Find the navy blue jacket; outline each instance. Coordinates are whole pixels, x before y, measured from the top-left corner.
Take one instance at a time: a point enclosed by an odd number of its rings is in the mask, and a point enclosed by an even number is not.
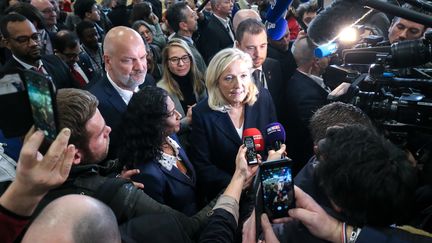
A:
[[[136,165],[136,168],[140,170],[140,174],[133,176],[132,180],[144,184],[144,191],[150,196],[157,201],[190,216],[194,215],[197,211],[196,190],[195,191],[196,181],[196,174],[192,164],[189,159],[184,150],[180,147],[179,155],[187,169],[187,176],[183,174],[180,170],[173,166],[171,172],[161,165],[158,161],[154,160]],[[177,137],[173,134],[170,137],[180,144]]]
[[[42,64],[43,62],[43,67],[51,78],[56,88],[56,89],[67,88],[74,88],[79,87],[77,83],[74,80],[66,64],[58,57],[54,55],[48,55],[41,58]],[[0,71],[3,72],[11,72],[16,71],[19,69],[24,69],[24,67],[17,61],[13,58],[10,58],[5,64]]]
[[[204,191],[209,198],[213,198],[220,190],[228,185],[235,170],[235,159],[239,148],[242,144],[242,140],[239,136],[228,114],[210,109],[207,98],[203,100],[193,108],[192,129],[191,139],[192,143],[191,153],[191,157],[197,172],[198,181],[199,185],[204,187]],[[266,125],[276,121],[276,115],[273,101],[268,90],[264,89],[260,91],[257,100],[253,106],[245,105],[245,112],[244,129],[249,128],[257,128],[263,133]]]

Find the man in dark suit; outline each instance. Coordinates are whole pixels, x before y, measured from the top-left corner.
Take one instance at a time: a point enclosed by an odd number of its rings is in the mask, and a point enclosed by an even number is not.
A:
[[[174,4],[170,6],[166,12],[166,18],[168,22],[170,27],[174,30],[175,34],[174,33],[173,38],[179,38],[183,40],[187,43],[191,50],[197,65],[198,69],[204,74],[206,70],[206,65],[203,58],[197,49],[193,40],[192,36],[198,29],[198,23],[197,21],[198,17],[196,13],[184,2],[180,2]]]
[[[113,8],[112,11],[107,14],[107,15],[111,22],[113,26],[113,27],[118,26],[129,26],[129,22],[130,10],[126,7],[127,0],[118,0],[117,3],[116,7]]]
[[[57,10],[56,6],[52,4],[49,0],[31,0],[30,3],[36,8],[37,8],[42,15],[44,19],[45,27],[41,32],[42,44],[42,55],[48,55],[53,54],[53,50],[51,38],[51,34],[57,32],[58,28],[57,27],[57,14],[56,10]],[[39,25],[38,28],[42,28]]]
[[[98,41],[99,36],[96,28],[94,23],[84,20],[79,23],[76,27],[76,32],[82,44],[81,47],[81,52],[82,52],[81,56],[86,56],[90,60],[93,70],[97,73],[104,73],[104,65],[102,45]]]
[[[139,85],[145,83],[146,74],[147,70],[146,51],[143,40],[139,34],[131,28],[121,26],[112,28],[107,34],[104,43],[104,55],[106,74],[93,85],[88,90],[97,97],[99,101],[98,107],[108,126],[112,127],[112,132],[110,136],[112,142],[110,147],[114,156],[115,153],[116,141],[116,129],[121,121],[121,116],[126,110],[128,104],[134,92],[139,91]]]
[[[78,85],[82,88],[86,86],[90,83],[93,77],[98,78],[100,74],[96,72],[93,68],[89,58],[86,53],[81,53],[79,40],[76,34],[70,31],[66,30],[62,30],[56,33],[53,43],[55,55],[64,61],[68,66],[70,70],[71,75],[75,80]]]
[[[233,6],[232,0],[211,0],[211,2],[213,13],[210,18],[206,28],[201,31],[199,40],[198,41],[198,48],[205,61],[209,63],[211,59],[216,53],[225,48],[232,47],[234,43],[234,35],[231,20],[229,17],[231,13]]]
[[[258,88],[263,89],[263,88],[268,89],[273,99],[278,117],[280,114],[282,103],[282,92],[284,85],[280,63],[276,60],[271,58],[267,58],[267,47],[268,43],[267,39],[267,35],[265,27],[260,20],[249,18],[240,22],[237,28],[236,37],[236,47],[247,53],[251,56],[253,63],[252,77]]]
[[[6,46],[12,53],[12,58],[6,63],[2,69],[2,71],[13,71],[17,69],[31,69],[51,77],[54,84],[57,89],[76,86],[69,72],[67,67],[60,59],[56,58],[55,59],[46,57],[41,58],[41,50],[40,35],[33,24],[23,16],[19,14],[9,14],[2,19],[0,26],[1,31],[4,37]]]
[[[281,65],[283,75],[286,80],[289,80],[294,73],[297,68],[297,65],[291,51],[291,47],[293,43],[290,40],[290,35],[289,28],[286,28],[286,31],[282,38],[278,39],[279,40],[274,40],[272,36],[269,33],[268,40],[267,57],[272,58],[278,60]]]
[[[293,172],[297,173],[313,154],[313,145],[308,127],[310,118],[316,110],[327,103],[327,97],[330,91],[320,76],[328,65],[329,61],[328,57],[320,58],[315,58],[314,53],[315,46],[306,36],[295,41],[293,45],[293,54],[298,67],[291,78],[286,84],[284,91],[284,109],[282,122],[287,132],[287,150],[290,157],[297,162]]]

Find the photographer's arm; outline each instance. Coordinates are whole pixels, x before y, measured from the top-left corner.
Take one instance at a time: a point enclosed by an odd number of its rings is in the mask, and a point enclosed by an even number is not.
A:
[[[63,129],[52,144],[44,157],[38,150],[44,138],[43,132],[38,131],[31,135],[28,140],[24,143],[17,166],[16,178],[5,192],[0,198],[0,233],[6,242],[12,242],[20,232],[27,222],[27,217],[32,214],[39,202],[48,191],[53,188],[62,184],[68,177],[72,164],[75,152],[75,145],[68,145],[68,141],[70,136],[70,129]]]
[[[201,235],[199,242],[233,242],[239,216],[239,202],[244,185],[248,180],[249,178],[253,178],[259,166],[248,166],[246,159],[246,148],[243,144],[239,149],[236,159],[236,169],[230,183],[222,195],[218,200],[213,210],[213,213],[209,219],[209,223]]]

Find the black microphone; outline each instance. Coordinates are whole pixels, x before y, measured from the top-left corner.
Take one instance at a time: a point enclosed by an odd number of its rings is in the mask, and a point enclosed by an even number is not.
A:
[[[201,12],[210,0],[204,0],[201,5],[197,8],[196,12]]]
[[[428,15],[416,12],[416,11],[410,9],[406,9],[395,5],[378,0],[362,0],[361,2],[366,6],[373,8],[392,15],[398,16],[411,21],[430,27],[432,26],[432,18]]]
[[[312,21],[309,26],[307,32],[310,38],[317,46],[325,44],[333,40],[342,30],[344,28],[352,24],[364,15],[363,7],[359,0],[335,0],[331,5],[324,10],[319,13]]]

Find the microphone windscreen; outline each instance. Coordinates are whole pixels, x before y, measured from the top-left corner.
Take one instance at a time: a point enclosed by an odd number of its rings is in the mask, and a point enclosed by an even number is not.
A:
[[[276,122],[274,123],[272,123],[266,126],[265,135],[265,143],[269,145],[273,145],[276,141],[280,141],[280,142],[284,143],[286,139],[286,134],[284,128],[281,123]]]
[[[288,23],[287,22],[284,18],[280,18],[280,19],[275,22],[277,23],[273,23],[267,22],[266,24],[267,30],[267,34],[269,38],[276,41],[281,39],[285,34],[288,27]]]
[[[359,0],[335,0],[331,5],[324,10],[319,13],[312,21],[309,26],[307,32],[310,38],[317,46],[325,44],[333,40],[342,30],[344,28],[352,24],[361,17],[364,13],[363,6]]]
[[[284,14],[287,10],[290,5],[292,1],[293,0],[273,0],[269,2],[271,3],[271,4],[267,12],[266,17],[266,21],[273,23],[276,23],[279,18],[284,18]]]
[[[315,57],[320,58],[322,58],[333,54],[337,51],[338,47],[337,43],[333,42],[330,42],[330,43],[319,46],[314,50]]]
[[[256,128],[248,128],[243,131],[243,138],[251,136],[253,137],[255,145],[255,150],[259,152],[262,151],[264,151],[265,146],[263,137],[260,131]]]

